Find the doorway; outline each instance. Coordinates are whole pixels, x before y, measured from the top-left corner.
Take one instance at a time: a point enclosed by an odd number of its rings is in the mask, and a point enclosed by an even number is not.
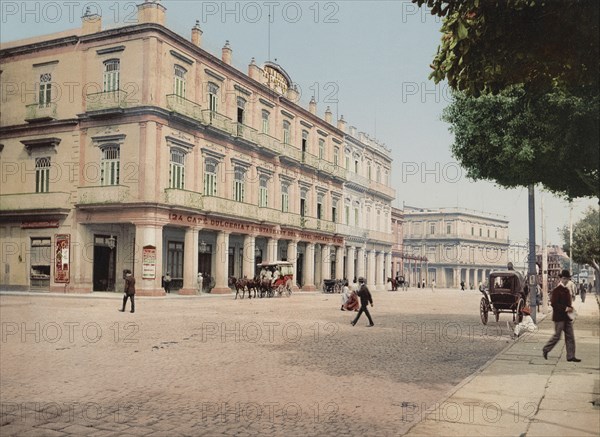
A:
[[[116,247],[116,238],[112,236],[102,235],[94,235],[94,242],[93,269],[93,291],[115,291]]]

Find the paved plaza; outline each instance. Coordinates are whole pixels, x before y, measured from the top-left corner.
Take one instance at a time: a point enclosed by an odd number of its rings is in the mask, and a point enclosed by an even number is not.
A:
[[[369,328],[364,315],[355,328],[349,325],[354,313],[340,312],[340,294],[296,293],[290,298],[235,300],[229,296],[137,298],[135,314],[118,312],[120,296],[101,293],[90,296],[0,295],[0,317],[2,324],[2,353],[0,357],[1,435],[46,436],[81,435],[101,436],[156,435],[263,435],[272,436],[339,435],[392,436],[404,434],[423,418],[423,413],[444,399],[471,375],[512,344],[506,324],[510,316],[503,313],[500,323],[483,327],[479,318],[479,292],[473,291],[414,289],[407,292],[376,292],[371,312],[376,326]]]

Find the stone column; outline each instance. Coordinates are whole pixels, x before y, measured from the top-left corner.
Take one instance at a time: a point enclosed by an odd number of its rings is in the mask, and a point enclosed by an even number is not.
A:
[[[359,277],[365,277],[366,279],[365,262],[365,250],[363,246],[357,248],[357,271],[356,276]]]
[[[393,278],[395,277],[392,271],[392,256],[391,252],[386,252],[384,255],[385,274],[384,281],[384,287],[387,286],[387,277]],[[390,290],[391,288],[391,283],[390,285]]]
[[[304,283],[301,291],[314,291],[316,290],[314,282],[315,274],[315,247],[314,243],[306,243],[306,249],[304,255],[304,264],[303,268],[304,272]]]
[[[217,294],[227,294],[232,292],[228,285],[228,280],[227,273],[228,275],[229,247],[229,233],[224,231],[220,231],[217,233],[215,257],[215,286],[210,293]]]
[[[454,268],[453,271],[453,287],[456,288],[460,289],[460,276],[461,270],[458,268]]]
[[[343,279],[344,277],[343,267],[344,257],[344,247],[342,246],[337,246],[336,249],[336,270],[335,268],[336,278],[334,279]]]
[[[297,281],[298,279],[296,274],[297,270],[297,247],[298,241],[294,240],[288,241],[287,254],[288,261],[293,263],[293,267],[294,277],[292,289],[294,291],[298,291],[299,289],[297,285]]]
[[[252,279],[254,277],[255,269],[254,263],[255,259],[255,244],[256,240],[254,235],[245,235],[243,245],[243,255],[242,276],[248,279]]]
[[[322,267],[321,266],[322,276],[322,280],[327,279],[334,279],[330,278],[331,264],[331,253],[332,245],[322,245],[321,255]]]
[[[375,272],[376,268],[375,257],[375,250],[371,250],[367,252],[367,275],[366,282],[367,280],[367,285],[374,288],[375,290]]]
[[[278,239],[272,238],[268,238],[267,241],[267,253],[266,260],[269,262],[273,262],[277,261],[277,257],[278,257],[277,253],[278,245]]]
[[[184,270],[183,287],[179,292],[180,295],[193,295],[197,294],[198,247],[199,231],[192,227],[186,229],[185,233],[184,254]]]
[[[322,284],[323,280],[322,267],[322,255],[325,245],[319,244],[315,246],[315,286],[318,290]]]
[[[166,295],[161,285],[161,280],[163,269],[162,261],[163,257],[162,232],[162,225],[158,225],[136,224],[135,257],[134,270],[133,274],[136,280],[136,294],[143,296],[161,296]],[[143,259],[142,255],[144,246],[155,246],[155,262],[154,277],[143,278]]]
[[[376,254],[375,275],[375,280],[376,290],[381,291],[385,291],[385,280],[383,277],[383,271],[384,257],[383,252],[379,252]]]
[[[353,246],[349,246],[347,247],[346,270],[346,274],[345,276],[349,282],[350,284],[356,276],[355,273],[355,247]]]

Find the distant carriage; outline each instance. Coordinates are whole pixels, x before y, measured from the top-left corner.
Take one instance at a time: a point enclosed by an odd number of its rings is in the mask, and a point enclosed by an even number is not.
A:
[[[323,282],[323,292],[328,293],[341,293],[343,289],[344,284],[344,280],[336,279],[324,279]]]
[[[480,302],[480,314],[481,320],[484,325],[488,323],[488,313],[491,312],[495,315],[495,320],[499,321],[500,312],[512,313],[514,323],[521,323],[523,316],[522,310],[525,306],[527,298],[528,289],[525,278],[519,273],[515,271],[500,271],[489,274],[489,289],[486,290],[482,285],[479,289],[483,295]]]

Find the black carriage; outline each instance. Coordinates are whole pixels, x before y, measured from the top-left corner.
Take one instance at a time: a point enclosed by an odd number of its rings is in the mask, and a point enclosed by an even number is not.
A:
[[[512,313],[513,318],[513,322],[518,323],[522,322],[523,314],[521,310],[525,307],[528,289],[525,278],[519,273],[515,271],[498,271],[490,274],[488,284],[488,288],[480,287],[480,290],[483,295],[480,302],[480,312],[481,320],[484,325],[488,323],[488,313],[493,313],[497,323],[499,320],[500,313]]]
[[[341,293],[343,288],[343,282],[342,280],[334,279],[324,279],[323,282],[323,292],[328,293]]]

